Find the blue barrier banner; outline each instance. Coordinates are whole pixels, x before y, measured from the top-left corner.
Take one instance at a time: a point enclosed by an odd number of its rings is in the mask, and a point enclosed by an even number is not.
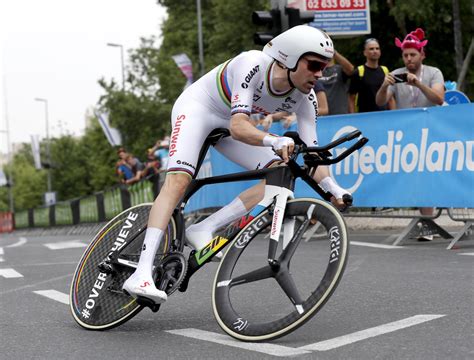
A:
[[[318,144],[323,145],[356,129],[361,130],[364,136],[371,140],[364,147],[338,164],[331,166],[330,173],[337,183],[354,194],[355,207],[420,207],[425,206],[474,208],[474,128],[473,124],[474,104],[462,104],[455,106],[436,107],[367,113],[321,117],[318,121]],[[247,182],[206,186],[201,190],[189,204],[188,211],[227,204],[238,194],[256,182]],[[231,162],[212,148],[207,166],[207,176],[225,174],[244,170]],[[307,185],[299,181],[295,191],[297,197],[318,197]],[[283,130],[280,124],[274,124],[269,131],[281,134]],[[345,144],[334,150],[337,155],[351,144]]]

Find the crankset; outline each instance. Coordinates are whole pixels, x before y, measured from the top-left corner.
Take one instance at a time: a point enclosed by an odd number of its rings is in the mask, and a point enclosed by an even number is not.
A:
[[[169,295],[170,295],[179,288],[186,275],[187,269],[187,262],[183,254],[178,252],[174,252],[169,254],[162,260],[157,268],[156,273],[156,278],[155,283],[157,288],[164,291]]]

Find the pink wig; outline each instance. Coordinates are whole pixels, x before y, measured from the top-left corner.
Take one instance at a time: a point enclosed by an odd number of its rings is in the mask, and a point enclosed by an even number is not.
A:
[[[423,52],[424,45],[425,46],[428,42],[428,40],[423,40],[425,35],[423,30],[420,28],[418,28],[410,33],[404,38],[403,42],[396,38],[395,41],[396,46],[402,49],[403,50],[409,48],[413,48],[421,52]]]

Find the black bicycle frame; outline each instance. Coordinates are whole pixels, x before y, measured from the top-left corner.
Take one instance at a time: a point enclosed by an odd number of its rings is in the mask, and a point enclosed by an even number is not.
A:
[[[196,178],[205,156],[210,146],[215,144],[223,137],[228,136],[229,132],[227,129],[217,129],[208,136],[201,150],[193,179],[188,187],[179,207],[175,209],[174,214],[177,225],[177,236],[178,244],[175,246],[177,250],[182,252],[184,248],[184,230],[185,226],[184,215],[184,209],[189,199],[199,190],[206,185],[251,180],[265,179],[267,185],[273,185],[286,188],[294,191],[295,179],[300,178],[305,182],[325,200],[330,201],[332,194],[324,191],[308,173],[307,169],[301,167],[296,161],[298,155],[298,151],[291,157],[286,166],[282,166],[248,171],[199,179]],[[354,139],[360,135],[360,131],[357,130],[323,147],[311,147],[305,148],[305,152],[311,151],[317,153],[324,154],[322,158],[313,161],[312,165],[315,169],[318,165],[329,165],[340,161],[364,145],[369,140],[364,137],[360,139],[348,149],[332,160],[328,158],[328,150],[344,142]],[[179,291],[185,291],[189,280],[192,275],[215,255],[215,252],[211,257],[202,263],[198,263],[193,254],[189,257],[186,277],[181,286]],[[297,146],[302,146],[302,142],[296,133],[290,134],[286,133],[294,138]],[[221,248],[225,247],[229,243],[227,241]]]

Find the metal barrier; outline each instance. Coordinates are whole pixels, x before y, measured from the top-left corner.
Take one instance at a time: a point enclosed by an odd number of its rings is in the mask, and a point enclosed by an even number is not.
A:
[[[456,235],[446,249],[452,249],[453,247],[458,241],[466,239],[469,236],[473,234],[474,209],[468,208],[449,208],[448,213],[449,217],[454,221],[461,221],[465,223],[463,228]]]
[[[21,229],[39,227],[45,227],[71,225],[76,225],[84,223],[97,223],[106,221],[111,219],[124,210],[134,205],[142,203],[153,202],[159,192],[160,186],[163,180],[161,175],[154,175],[130,186],[121,184],[89,196],[62,202],[50,206],[18,211],[14,213],[16,228]]]
[[[22,210],[24,211],[15,212],[14,215],[15,228],[21,229],[30,227],[29,226],[29,211],[27,210]]]
[[[111,189],[104,191],[103,196],[105,216],[106,221],[111,219],[122,211],[121,187],[116,187]]]
[[[142,203],[146,203],[153,202],[155,198],[153,187],[153,182],[149,180],[145,180],[134,184],[130,186],[128,190],[130,194],[131,207]]]
[[[73,215],[72,211],[71,204],[70,202],[62,202],[54,205],[55,225],[72,225],[74,224],[73,219]]]
[[[389,208],[384,208],[374,211],[368,208],[354,208],[343,214],[348,217],[361,217],[396,218],[401,218],[412,219],[402,232],[398,236],[392,244],[394,246],[407,239],[433,235],[439,235],[445,239],[452,239],[453,237],[445,230],[433,221],[440,216],[443,210],[444,209],[436,209],[433,215],[429,216],[420,214],[418,208],[399,208],[395,209]]]
[[[33,222],[35,227],[46,227],[50,226],[50,206],[46,207],[35,208],[33,212]]]
[[[91,196],[79,199],[79,215],[80,223],[88,223],[99,222],[99,219],[97,203],[97,199],[95,195]]]

